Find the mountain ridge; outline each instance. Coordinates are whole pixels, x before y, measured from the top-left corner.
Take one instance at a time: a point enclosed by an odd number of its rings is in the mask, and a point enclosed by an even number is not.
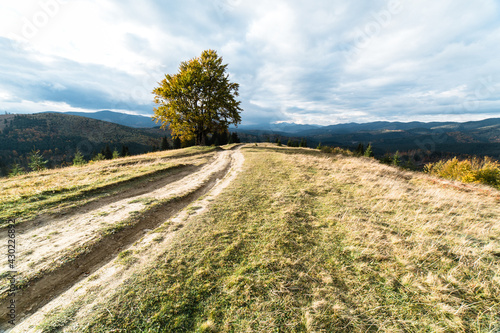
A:
[[[58,113],[85,117],[93,119],[105,121],[134,128],[150,128],[159,127],[150,116],[136,115],[127,114],[119,112],[107,110],[100,110],[102,111],[90,112],[77,112],[71,111],[67,112],[47,111],[40,113]]]
[[[372,144],[376,155],[380,156],[389,153],[400,151],[420,150],[426,154],[435,154],[439,156],[454,155],[468,155],[489,156],[500,159],[500,118],[490,118],[478,121],[470,121],[461,123],[455,122],[391,122],[351,123],[331,125],[294,133],[290,133],[279,131],[235,129],[245,141],[259,140],[264,141],[269,140],[276,141],[279,137],[284,144],[289,139],[298,141],[305,137],[310,147],[320,144],[352,149],[356,149],[358,144]]]

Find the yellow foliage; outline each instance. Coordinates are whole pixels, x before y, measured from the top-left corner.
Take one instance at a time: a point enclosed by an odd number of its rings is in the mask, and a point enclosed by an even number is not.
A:
[[[346,156],[352,156],[353,154],[351,151],[337,147],[321,146],[320,149],[322,152],[327,153],[336,154],[340,154]]]
[[[168,125],[173,137],[179,138],[183,141],[188,141],[194,138],[197,144],[205,145],[208,133],[225,133],[230,124],[236,125],[241,122],[240,114],[242,110],[240,106],[241,102],[237,100],[239,84],[229,82],[229,76],[226,71],[227,65],[222,64],[222,58],[218,56],[216,51],[208,50],[203,52],[201,56],[181,63],[178,73],[173,75],[167,74],[158,87],[152,91],[155,95],[154,100],[158,107],[154,109],[153,119],[164,128]]]
[[[448,179],[458,180],[467,183],[480,183],[500,187],[500,163],[488,157],[483,159],[475,157],[470,160],[458,160],[456,157],[450,160],[427,164],[424,169],[425,172]]]

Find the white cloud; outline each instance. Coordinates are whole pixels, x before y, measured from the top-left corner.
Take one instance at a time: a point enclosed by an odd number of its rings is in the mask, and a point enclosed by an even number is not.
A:
[[[382,0],[349,2],[337,0],[287,1],[283,0],[269,1],[218,0],[211,2],[188,0],[182,2],[113,0],[28,0],[0,4],[0,62],[0,109],[30,111],[38,111],[50,106],[71,109],[121,109],[143,113],[152,112],[152,90],[164,73],[175,73],[180,62],[199,55],[203,49],[215,48],[228,64],[232,79],[240,83],[241,100],[246,109],[242,119],[251,122],[264,120],[310,122],[325,124],[348,121],[395,119],[402,120],[449,119],[451,112],[464,118],[500,116],[500,65],[497,60],[500,49],[500,5],[493,0],[415,1]]]
[[[0,100],[3,101],[10,101],[12,99],[12,95],[8,92],[4,91],[0,91]]]

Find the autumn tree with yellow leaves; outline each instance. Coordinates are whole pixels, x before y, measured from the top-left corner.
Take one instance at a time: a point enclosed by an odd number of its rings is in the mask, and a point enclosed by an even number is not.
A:
[[[153,90],[155,96],[154,100],[158,107],[154,109],[154,119],[162,124],[162,129],[168,125],[173,137],[186,141],[194,138],[197,145],[207,145],[207,134],[220,133],[225,133],[230,124],[238,125],[241,121],[240,113],[242,110],[240,106],[241,102],[237,100],[239,85],[229,81],[229,76],[226,71],[227,66],[214,50],[207,50],[202,52],[201,56],[181,63],[179,67],[179,72],[173,75],[167,74],[158,87]]]

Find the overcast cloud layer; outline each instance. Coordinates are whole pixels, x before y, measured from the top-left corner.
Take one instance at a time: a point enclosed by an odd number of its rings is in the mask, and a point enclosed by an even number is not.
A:
[[[66,111],[89,111],[107,109],[146,115],[153,114],[152,90],[166,73],[176,73],[180,62],[198,56],[206,49],[215,49],[229,65],[231,80],[239,83],[244,123],[291,121],[299,123],[331,124],[347,122],[365,122],[378,120],[421,121],[453,120],[458,121],[477,120],[500,115],[500,4],[494,0],[424,0],[400,1],[278,0],[148,1],[116,0],[58,0],[22,1],[0,0],[0,112],[29,113],[49,110]]]

